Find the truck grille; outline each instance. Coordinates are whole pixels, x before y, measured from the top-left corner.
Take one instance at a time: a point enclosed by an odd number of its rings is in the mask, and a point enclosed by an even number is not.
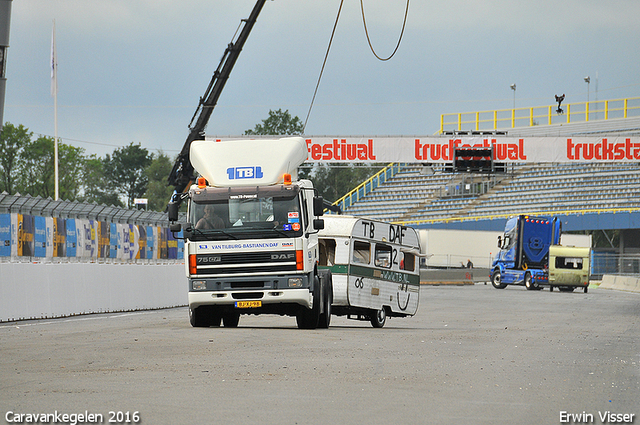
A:
[[[195,260],[198,275],[209,276],[258,273],[272,273],[296,271],[296,251],[291,250],[289,251],[255,252],[208,254],[197,254]]]

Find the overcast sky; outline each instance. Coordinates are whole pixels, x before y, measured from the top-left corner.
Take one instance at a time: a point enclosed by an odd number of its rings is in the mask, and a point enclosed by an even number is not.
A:
[[[366,42],[359,0],[345,0],[329,59],[305,133],[309,135],[430,135],[438,130],[441,113],[510,108],[514,105],[511,84],[516,83],[516,107],[553,105],[555,94],[566,94],[565,103],[584,102],[590,89],[590,101],[640,96],[640,0],[520,0],[448,1],[411,0],[405,34],[396,56],[385,63],[375,58]],[[154,152],[160,149],[173,156],[180,150],[187,136],[187,125],[241,19],[248,17],[256,1],[250,0],[13,0],[12,7],[4,121],[23,125],[37,134],[54,135],[53,99],[50,92],[50,50],[53,19],[56,23],[58,71],[58,133],[64,142],[101,156],[133,141]],[[285,109],[305,120],[340,3],[336,0],[274,0],[266,3],[224,90],[205,132],[209,135],[240,135],[268,116],[268,110]],[[402,0],[363,0],[373,46],[381,57],[390,55],[401,31],[406,2]],[[591,76],[590,87],[584,81],[584,76]]]

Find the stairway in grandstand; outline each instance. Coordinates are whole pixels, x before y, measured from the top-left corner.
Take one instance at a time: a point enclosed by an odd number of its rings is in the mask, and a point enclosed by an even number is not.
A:
[[[517,164],[509,166],[506,173],[493,175],[454,174],[445,172],[442,164],[398,164],[395,174],[344,209],[344,213],[369,218],[395,222],[438,221],[462,217],[477,217],[523,213],[626,209],[631,208],[640,208],[640,163],[585,163]],[[635,136],[640,135],[640,116],[624,118],[566,123],[560,125],[539,125],[507,129],[509,136],[544,136],[597,135],[601,133]]]

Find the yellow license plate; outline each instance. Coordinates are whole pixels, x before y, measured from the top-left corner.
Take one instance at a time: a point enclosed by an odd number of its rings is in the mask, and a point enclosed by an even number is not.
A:
[[[238,308],[257,308],[262,306],[262,305],[261,301],[239,301],[234,304]]]

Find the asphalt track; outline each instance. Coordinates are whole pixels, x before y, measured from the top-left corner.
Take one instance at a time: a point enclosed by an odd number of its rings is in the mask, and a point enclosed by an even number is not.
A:
[[[5,423],[27,423],[25,414],[100,414],[103,418],[82,423],[106,423],[183,424],[194,423],[227,424],[565,424],[566,414],[586,414],[586,420],[571,423],[604,423],[598,415],[612,411],[640,424],[640,294],[592,288],[588,294],[525,290],[519,286],[497,291],[489,285],[469,286],[422,286],[419,313],[411,318],[389,319],[383,329],[373,329],[369,324],[334,316],[329,330],[298,330],[294,318],[273,316],[241,316],[239,328],[190,328],[185,308],[0,324],[0,412]]]

